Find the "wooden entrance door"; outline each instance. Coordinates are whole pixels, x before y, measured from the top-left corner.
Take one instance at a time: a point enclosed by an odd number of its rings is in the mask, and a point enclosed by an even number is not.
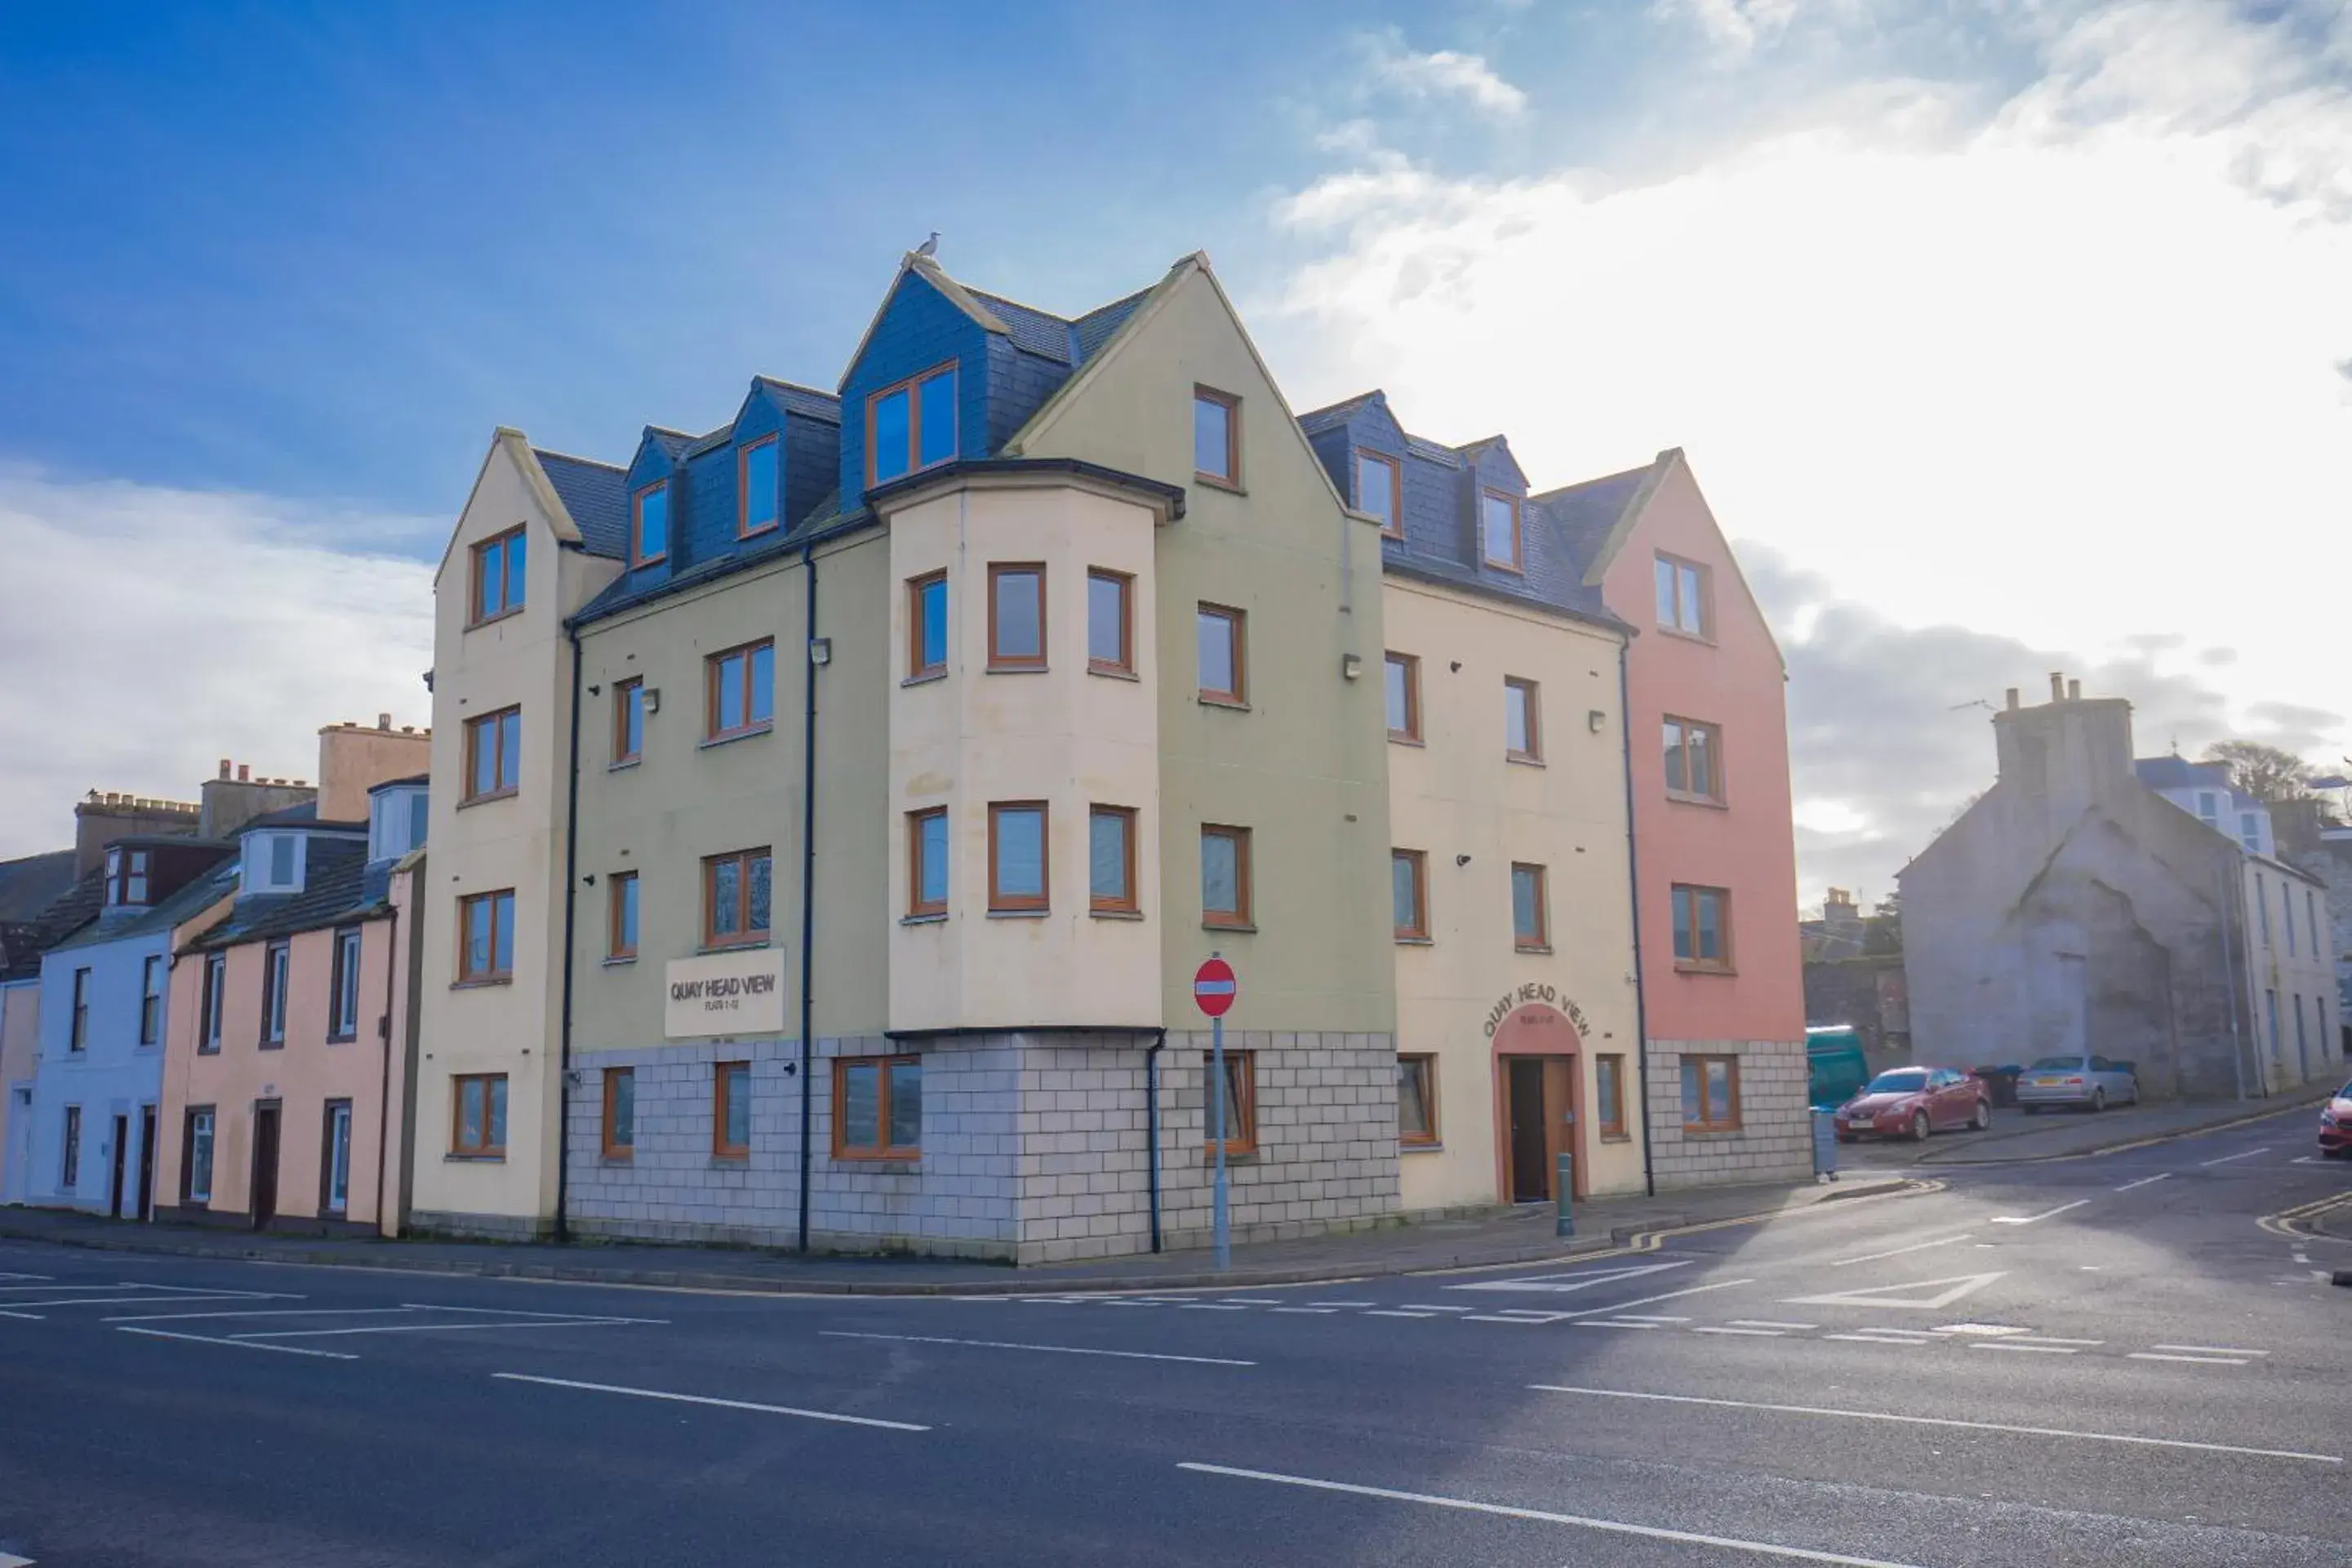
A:
[[[277,1213],[280,1134],[280,1107],[275,1101],[256,1106],[250,1212],[252,1228],[257,1231],[267,1228]]]
[[[1587,1180],[1575,1138],[1574,1091],[1577,1059],[1572,1055],[1507,1056],[1500,1060],[1506,1074],[1505,1093],[1509,1124],[1508,1172],[1511,1202],[1556,1202],[1558,1157],[1563,1153],[1579,1153],[1580,1158],[1574,1172],[1575,1193],[1581,1195]]]

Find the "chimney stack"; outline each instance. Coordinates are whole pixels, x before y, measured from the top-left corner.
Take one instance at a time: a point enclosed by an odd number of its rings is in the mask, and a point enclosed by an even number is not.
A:
[[[2063,672],[2050,672],[2049,677],[2051,691],[2051,698],[2053,703],[2065,701],[2064,680]]]
[[[2006,690],[2006,706],[2009,712],[2017,712],[2021,706],[2021,693],[2019,688],[2012,687]]]
[[[2067,695],[2069,701],[2081,701],[2081,684],[2079,679],[2069,679],[2067,685]]]
[[[247,764],[238,764],[236,770],[236,779],[240,782],[247,782],[250,780],[250,766]]]
[[[392,727],[391,716],[388,712],[380,712],[376,727],[381,732],[390,732]]]
[[[220,759],[218,766],[218,778],[225,780],[231,777],[232,764],[230,759],[225,758]]]

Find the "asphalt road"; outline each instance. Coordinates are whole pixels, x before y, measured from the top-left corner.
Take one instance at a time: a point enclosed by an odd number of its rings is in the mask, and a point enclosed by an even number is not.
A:
[[[2310,1112],[2105,1157],[1938,1173],[1939,1191],[1827,1205],[1765,1226],[1727,1226],[1574,1265],[1224,1292],[964,1300],[750,1297],[154,1259],[0,1243],[0,1564],[665,1564],[668,1563],[1575,1564],[2296,1564],[2352,1561],[2351,1292],[2325,1282],[2352,1248],[2265,1231],[2258,1218],[2352,1186],[2352,1166],[2308,1164]]]

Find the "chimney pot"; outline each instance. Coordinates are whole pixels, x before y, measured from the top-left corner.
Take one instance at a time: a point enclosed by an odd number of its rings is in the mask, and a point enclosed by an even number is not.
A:
[[[392,728],[390,713],[386,712],[378,714],[377,727],[379,731],[387,732]]]
[[[238,782],[247,782],[250,780],[250,765],[245,764],[238,764],[236,770],[236,778]]]
[[[231,776],[232,764],[230,759],[225,758],[219,760],[218,777],[222,779],[228,779]]]
[[[2064,700],[2064,679],[2063,672],[2053,672],[2049,674],[2052,702],[2061,702]]]
[[[2070,679],[2067,687],[2068,701],[2077,701],[2081,699],[2081,683],[2079,679]]]
[[[2006,690],[2006,706],[2008,710],[2013,712],[2018,711],[2021,706],[2021,693],[2019,688],[2012,687]]]

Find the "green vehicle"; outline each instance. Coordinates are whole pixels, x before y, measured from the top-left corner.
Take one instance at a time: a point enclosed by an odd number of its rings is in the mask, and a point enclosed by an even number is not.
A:
[[[1807,1033],[1809,1076],[1809,1103],[1817,1110],[1834,1110],[1862,1090],[1871,1077],[1860,1032],[1849,1025],[1808,1027]]]

